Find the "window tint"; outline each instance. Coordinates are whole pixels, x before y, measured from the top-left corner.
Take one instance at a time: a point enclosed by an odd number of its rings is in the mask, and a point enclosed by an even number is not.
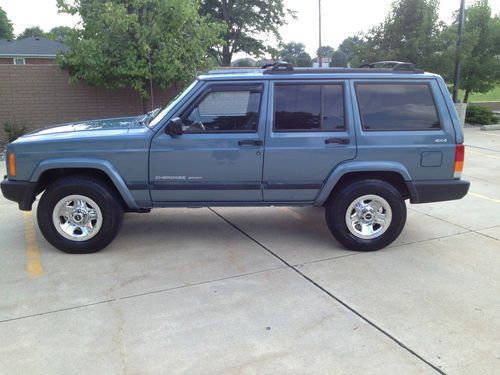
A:
[[[259,117],[259,111],[261,96],[261,88],[256,89],[254,85],[252,88],[246,89],[212,91],[205,96],[194,109],[191,110],[183,119],[184,126],[183,131],[188,133],[193,132],[253,132],[257,130]]]
[[[345,129],[344,118],[343,89],[341,84],[322,85],[318,84],[300,85],[277,84],[275,87],[274,110],[274,131],[339,131]]]
[[[356,84],[356,89],[360,114],[364,130],[419,130],[440,129],[440,122],[430,88],[427,84]]]

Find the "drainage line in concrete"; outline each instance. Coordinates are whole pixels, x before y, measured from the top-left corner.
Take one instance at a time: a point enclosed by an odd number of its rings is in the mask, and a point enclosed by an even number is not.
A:
[[[389,333],[384,330],[376,324],[334,295],[329,291],[310,278],[264,245],[230,221],[209,206],[209,210],[210,210],[231,226],[275,257],[316,287],[325,293],[340,304],[390,339],[398,345],[442,375],[447,375],[444,371],[425,359]]]

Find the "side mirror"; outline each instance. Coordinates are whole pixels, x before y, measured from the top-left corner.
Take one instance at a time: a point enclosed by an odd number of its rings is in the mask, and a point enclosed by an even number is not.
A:
[[[182,135],[183,131],[182,130],[182,124],[183,126],[182,120],[178,117],[171,119],[170,121],[167,125],[165,129],[165,133],[169,134],[171,136],[178,136]]]

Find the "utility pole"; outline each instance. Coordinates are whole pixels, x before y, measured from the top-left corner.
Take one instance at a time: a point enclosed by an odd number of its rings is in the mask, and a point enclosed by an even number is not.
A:
[[[322,63],[323,61],[321,47],[322,47],[321,34],[321,28],[322,30],[321,21],[321,0],[318,0],[319,18],[319,42],[318,57],[319,67],[322,68]]]
[[[464,28],[465,10],[465,0],[461,0],[459,15],[458,26],[458,36],[456,45],[455,68],[454,76],[453,97],[453,102],[458,103],[459,101],[458,96],[460,80],[461,62],[461,58],[460,51],[461,47]]]

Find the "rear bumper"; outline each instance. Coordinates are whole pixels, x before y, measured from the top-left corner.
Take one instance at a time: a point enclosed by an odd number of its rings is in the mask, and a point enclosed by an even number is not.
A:
[[[470,186],[470,182],[463,180],[435,180],[433,181],[417,181],[407,182],[408,189],[410,192],[410,203],[425,203],[443,201],[462,199],[467,193]]]
[[[7,199],[18,203],[19,209],[25,211],[29,211],[32,209],[32,205],[35,199],[36,193],[37,184],[35,183],[24,181],[11,181],[6,178],[0,183],[0,185],[3,196]]]

